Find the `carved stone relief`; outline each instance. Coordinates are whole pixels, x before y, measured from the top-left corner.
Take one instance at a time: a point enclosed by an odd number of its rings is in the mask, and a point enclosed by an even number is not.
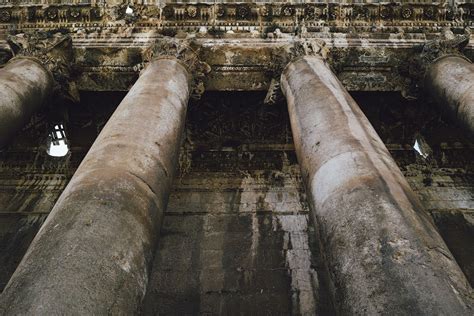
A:
[[[462,53],[463,49],[468,45],[470,39],[471,33],[469,28],[466,28],[464,34],[455,35],[449,28],[444,28],[439,38],[428,41],[422,45],[415,47],[415,51],[416,53],[407,65],[400,64],[400,73],[411,79],[411,83],[408,87],[408,90],[403,92],[405,96],[416,98],[420,91],[426,71],[431,64],[432,63],[439,58],[446,55],[457,55],[466,58]]]
[[[12,52],[14,57],[29,57],[34,58],[46,67],[50,72],[55,80],[55,92],[59,94],[66,99],[74,102],[78,102],[79,96],[75,83],[71,80],[72,70],[72,64],[74,54],[72,48],[72,40],[70,36],[59,33],[54,34],[43,32],[32,32],[28,33],[23,33],[8,37],[8,43]]]
[[[199,46],[190,41],[181,40],[172,38],[162,38],[157,40],[155,44],[148,49],[145,53],[145,60],[150,61],[154,59],[174,57],[178,59],[188,70],[191,76],[191,81],[192,90],[191,97],[198,100],[204,92],[205,89],[203,80],[206,74],[210,73],[210,66],[199,59]]]
[[[456,3],[450,7],[446,2],[416,3],[321,3],[228,3],[211,4],[205,3],[167,3],[163,2],[146,4],[141,1],[117,1],[112,3],[77,1],[66,3],[53,3],[47,4],[30,2],[22,3],[2,1],[0,5],[0,24],[24,24],[37,27],[54,24],[64,26],[74,24],[88,26],[118,23],[131,23],[138,27],[155,26],[166,28],[175,28],[185,26],[193,28],[204,26],[218,28],[229,27],[244,28],[252,26],[267,27],[274,23],[280,25],[282,30],[293,30],[303,19],[310,29],[326,25],[343,27],[351,25],[359,26],[376,24],[406,26],[420,26],[419,22],[429,27],[435,27],[434,22],[446,24],[465,24],[474,19],[474,3]]]

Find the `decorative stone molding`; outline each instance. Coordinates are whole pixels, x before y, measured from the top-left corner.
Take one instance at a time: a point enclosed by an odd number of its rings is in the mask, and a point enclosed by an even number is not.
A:
[[[402,91],[403,95],[408,98],[417,98],[418,95],[422,87],[425,75],[431,64],[441,57],[451,55],[456,55],[461,57],[467,59],[462,53],[462,51],[468,44],[470,39],[471,33],[469,28],[466,28],[464,34],[456,35],[450,29],[445,27],[438,38],[427,42],[414,48],[417,53],[407,65],[401,65],[400,73],[411,79],[411,83],[409,86],[407,91]]]
[[[295,41],[291,44],[284,46],[280,49],[276,49],[272,51],[272,60],[273,62],[271,71],[272,79],[270,86],[265,99],[265,104],[274,104],[281,98],[280,81],[280,77],[283,70],[291,61],[304,56],[318,56],[323,59],[327,59],[328,51],[325,41],[318,39],[302,39]]]
[[[145,53],[144,60],[148,62],[152,60],[160,59],[173,58],[178,59],[190,74],[191,98],[196,99],[200,99],[205,90],[204,82],[204,78],[211,70],[210,66],[199,59],[199,46],[193,42],[188,40],[181,40],[167,37],[167,38],[158,39],[153,46],[148,49]]]
[[[70,36],[59,33],[53,34],[42,32],[32,32],[9,36],[7,40],[14,57],[12,58],[33,58],[42,64],[51,74],[54,79],[55,85],[54,89],[55,94],[74,102],[79,102],[79,94],[74,82],[70,80],[72,73],[72,65],[74,58],[72,47],[72,40]]]
[[[72,3],[52,3],[57,1],[44,1],[40,4],[35,1],[8,2],[0,1],[0,24],[19,24],[31,27],[43,27],[60,24],[64,27],[80,24],[84,26],[111,25],[123,23],[132,24],[138,27],[152,26],[161,28],[181,29],[184,25],[194,30],[202,26],[209,27],[215,26],[219,29],[230,27],[237,28],[258,27],[263,31],[275,23],[284,33],[293,32],[303,18],[307,23],[309,33],[325,26],[340,28],[378,25],[425,29],[455,24],[467,26],[474,20],[474,3],[456,3],[449,5],[443,2],[415,3],[411,2],[373,3],[276,3],[272,2],[248,3],[233,3],[224,1],[219,3],[170,3],[150,1],[125,1],[101,2],[69,1]],[[126,13],[127,8],[131,9],[132,13]]]

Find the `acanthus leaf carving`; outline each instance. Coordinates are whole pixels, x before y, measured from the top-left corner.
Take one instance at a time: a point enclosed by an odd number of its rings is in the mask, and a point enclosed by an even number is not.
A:
[[[75,103],[79,102],[79,93],[75,84],[71,78],[73,71],[72,66],[74,59],[74,54],[72,48],[72,40],[70,36],[59,33],[52,34],[48,32],[37,32],[23,33],[15,35],[10,35],[7,40],[14,58],[33,58],[40,63],[49,71],[53,78],[55,83],[54,90],[54,94]]]
[[[275,104],[281,97],[280,82],[280,76],[283,70],[289,63],[298,58],[305,56],[317,56],[323,59],[327,59],[328,51],[325,40],[309,38],[302,38],[296,40],[290,44],[282,46],[280,49],[276,49],[272,51],[272,67],[269,71],[272,78],[265,100],[265,104]]]
[[[191,94],[191,98],[196,99],[200,99],[205,90],[204,81],[205,76],[212,70],[207,63],[201,61],[199,57],[199,46],[190,40],[179,39],[167,37],[162,38],[157,40],[154,45],[149,48],[145,53],[144,60],[148,62],[158,59],[175,58],[181,62],[189,72],[191,79],[190,85],[192,90]]]
[[[402,91],[402,94],[407,98],[417,98],[426,73],[431,64],[441,57],[449,55],[456,55],[466,59],[462,52],[469,42],[471,34],[470,29],[466,27],[464,34],[455,35],[449,28],[445,28],[441,33],[439,38],[428,41],[425,43],[414,48],[417,53],[407,65],[401,66],[400,73],[411,79],[411,83],[407,91]]]

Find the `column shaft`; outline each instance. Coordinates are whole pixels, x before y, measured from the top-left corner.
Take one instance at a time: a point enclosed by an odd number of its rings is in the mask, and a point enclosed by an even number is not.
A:
[[[52,90],[53,84],[53,78],[49,71],[38,61],[32,58],[15,58],[6,64],[0,71],[0,148],[6,145],[11,139],[29,120],[32,114],[40,108],[45,102]]]
[[[461,315],[469,313],[465,306],[469,289],[467,281],[435,228],[431,218],[424,210],[388,151],[356,103],[321,58],[308,56],[291,62],[284,71],[281,78],[282,88],[287,100],[296,151],[306,186],[312,212],[319,226],[323,249],[330,273],[336,307],[341,314],[408,314],[425,315],[442,314]]]
[[[435,101],[443,108],[447,108],[452,117],[456,120],[474,137],[474,64],[462,57],[458,56],[449,55],[436,60],[428,69],[425,79],[425,88],[427,93],[432,96]]]
[[[182,135],[189,93],[188,72],[176,59],[161,59],[151,62],[114,113],[93,145],[32,243],[25,256],[0,297],[0,306],[4,308],[7,315],[29,314],[34,315],[83,314],[88,315],[122,314],[129,315],[135,314],[145,293],[152,256],[172,182]]]

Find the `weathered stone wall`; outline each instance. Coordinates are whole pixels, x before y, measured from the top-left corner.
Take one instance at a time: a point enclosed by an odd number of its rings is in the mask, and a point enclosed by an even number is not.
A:
[[[322,266],[318,266],[318,251],[316,241],[309,238],[316,230],[310,221],[296,163],[285,162],[286,152],[278,152],[284,166],[283,170],[272,169],[246,170],[245,166],[236,172],[222,170],[192,171],[175,183],[175,190],[171,197],[163,228],[160,245],[157,251],[147,296],[144,305],[144,315],[189,313],[230,314],[238,309],[241,313],[252,314],[264,308],[270,314],[303,314],[318,310],[327,311],[329,303],[324,296],[328,292],[321,284]],[[248,152],[256,160],[265,160],[265,155],[260,152]],[[236,154],[236,150],[226,152],[231,155]]]
[[[143,310],[145,315],[166,314],[188,314],[201,313],[214,315],[236,313],[255,314],[264,309],[267,314],[311,314],[316,310],[321,315],[332,311],[324,278],[324,268],[314,235],[317,230],[309,218],[305,194],[291,142],[286,109],[282,103],[269,108],[263,105],[263,94],[247,94],[244,99],[237,93],[209,95],[199,103],[192,105],[188,119],[188,133],[181,161],[182,175],[175,182],[174,191],[170,198],[149,287]]]
[[[3,289],[26,251],[29,245],[78,166],[87,151],[110,115],[123,97],[123,93],[107,94],[100,95],[82,94],[83,103],[68,109],[71,120],[59,109],[52,110],[46,108],[33,117],[30,122],[7,147],[0,152],[0,289]],[[53,125],[59,122],[64,123],[71,151],[69,155],[59,158],[47,156],[47,139]]]

